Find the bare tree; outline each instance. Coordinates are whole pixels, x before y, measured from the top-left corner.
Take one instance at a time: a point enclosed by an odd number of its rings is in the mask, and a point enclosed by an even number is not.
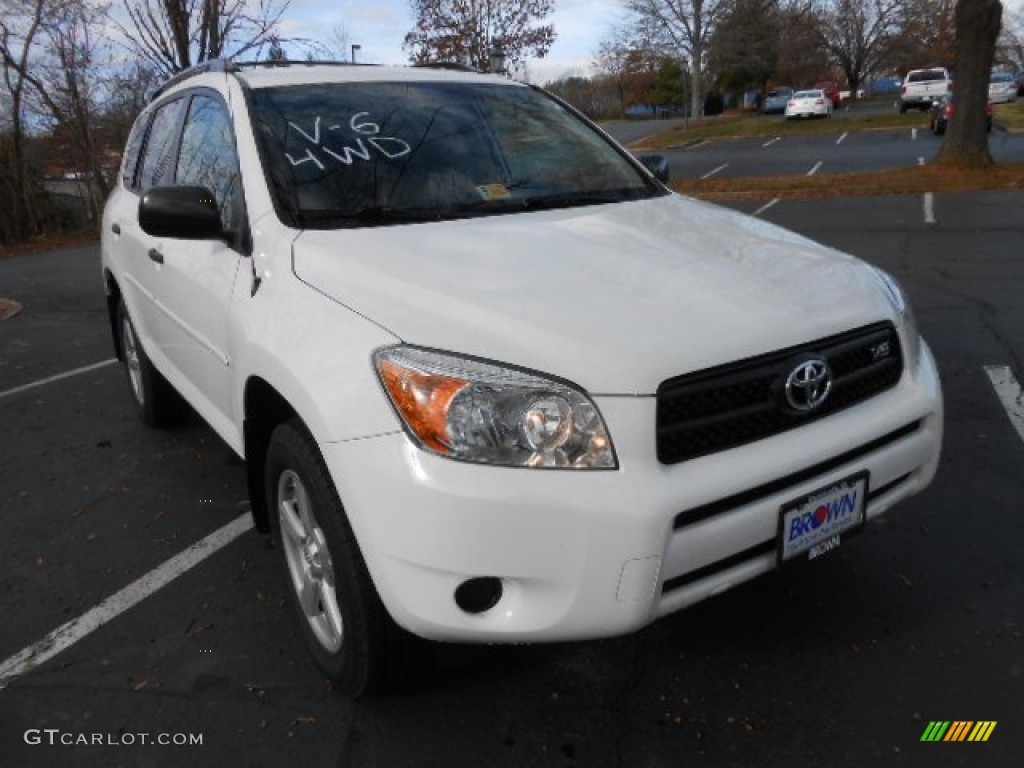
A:
[[[938,164],[949,166],[981,168],[993,165],[986,128],[986,112],[988,81],[995,54],[995,48],[1001,25],[1003,7],[999,0],[957,0],[956,11],[956,107],[937,160]]]
[[[996,57],[996,63],[1016,72],[1024,72],[1024,13],[1019,12],[1015,14],[1004,13],[1002,32],[997,42]]]
[[[10,130],[9,145],[3,153],[7,165],[2,176],[10,185],[3,190],[4,219],[0,239],[12,241],[40,233],[42,229],[41,190],[33,180],[25,156],[25,115],[27,91],[32,87],[29,78],[30,60],[36,47],[48,6],[47,0],[8,0],[0,10],[0,53],[3,67],[3,80],[10,100]]]
[[[601,42],[593,65],[614,85],[620,114],[629,106],[635,104],[652,105],[658,70],[664,57],[660,54],[649,22],[643,24],[634,19],[632,23],[614,28],[606,39]]]
[[[464,62],[484,71],[489,69],[489,58],[492,47],[500,46],[510,67],[515,67],[529,56],[544,58],[555,39],[554,26],[542,23],[554,10],[554,0],[411,0],[416,21],[414,29],[406,35],[403,46],[410,54],[410,60],[415,63],[426,63],[434,61]]]
[[[831,66],[831,55],[823,43],[820,33],[817,18],[809,11],[806,3],[801,0],[795,0],[788,3],[781,9],[779,26],[780,34],[778,49],[779,53],[773,77],[774,85],[790,85],[798,88],[811,83]]]
[[[889,50],[889,42],[896,32],[898,16],[906,0],[825,0],[819,11],[820,31],[823,43],[831,53],[846,77],[851,94],[857,93],[863,80],[868,73],[876,70],[885,53]]]
[[[109,73],[100,114],[96,118],[97,140],[100,146],[115,148],[119,151],[125,146],[133,123],[146,104],[149,95],[161,80],[161,76],[144,62],[136,60],[119,68],[115,67]]]
[[[710,38],[723,5],[722,0],[627,0],[626,7],[637,20],[654,24],[660,38],[664,53],[687,59],[685,70],[688,66],[690,76],[691,115],[700,114],[707,51]]]
[[[69,159],[78,170],[85,172],[85,187],[92,220],[99,221],[103,203],[110,191],[110,182],[95,135],[95,129],[102,99],[100,44],[98,40],[105,9],[80,0],[63,0],[52,7],[50,17],[43,23],[51,60],[37,68],[41,74],[30,78],[39,89],[39,97],[46,104],[56,125],[68,134],[71,151]]]
[[[163,75],[168,76],[206,60],[220,58],[228,54],[238,57],[253,51],[258,52],[268,44],[291,0],[123,0],[118,7],[120,13],[111,15],[113,22],[123,33],[132,51]]]
[[[897,15],[896,28],[882,57],[882,65],[903,75],[911,69],[933,66],[952,66],[955,58],[954,44],[956,37],[954,12],[956,0],[903,0]]]

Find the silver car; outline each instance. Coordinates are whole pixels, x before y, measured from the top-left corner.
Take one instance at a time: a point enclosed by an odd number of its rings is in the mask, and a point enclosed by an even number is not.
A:
[[[780,87],[775,89],[768,91],[764,100],[761,111],[765,114],[774,114],[784,112],[787,104],[793,93],[792,87]]]
[[[993,103],[1002,103],[1015,101],[1017,97],[1017,83],[1012,73],[1006,72],[993,72],[990,77],[988,91],[989,100]]]

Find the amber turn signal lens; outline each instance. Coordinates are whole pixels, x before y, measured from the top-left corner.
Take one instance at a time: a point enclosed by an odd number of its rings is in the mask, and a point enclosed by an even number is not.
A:
[[[424,445],[439,453],[446,454],[451,451],[451,438],[447,418],[449,408],[453,399],[470,383],[465,380],[416,371],[403,367],[388,359],[381,359],[378,364],[382,380],[392,399],[406,423]]]

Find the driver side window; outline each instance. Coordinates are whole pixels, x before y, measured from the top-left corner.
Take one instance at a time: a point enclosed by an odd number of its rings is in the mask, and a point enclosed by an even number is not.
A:
[[[225,231],[236,232],[242,227],[243,210],[239,164],[234,142],[231,119],[220,100],[200,92],[191,98],[181,141],[175,181],[178,185],[202,186],[212,191],[220,212]]]

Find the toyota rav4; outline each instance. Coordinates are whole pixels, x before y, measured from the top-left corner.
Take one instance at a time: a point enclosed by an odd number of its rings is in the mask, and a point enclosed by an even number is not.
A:
[[[784,564],[821,557],[932,480],[939,457],[943,418],[939,378],[902,289],[889,274],[769,223],[670,192],[664,162],[636,159],[571,108],[539,89],[501,77],[446,67],[401,68],[302,64],[268,67],[214,61],[184,73],[163,86],[135,123],[103,221],[102,264],[115,346],[143,422],[170,424],[190,405],[246,462],[253,517],[278,542],[292,601],[313,657],[340,689],[352,694],[400,682],[423,644],[418,638],[489,643],[561,641],[623,634]]]

